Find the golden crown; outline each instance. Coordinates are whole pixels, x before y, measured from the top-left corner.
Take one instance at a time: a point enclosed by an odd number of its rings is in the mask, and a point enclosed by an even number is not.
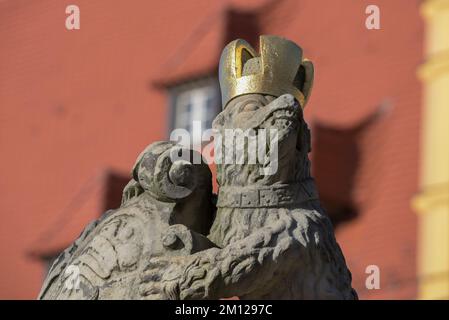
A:
[[[260,38],[260,56],[245,40],[239,39],[235,40],[228,44],[223,51],[220,59],[219,72],[219,78],[222,96],[223,110],[233,98],[246,94],[257,93],[271,95],[277,97],[287,93],[292,94],[298,101],[303,109],[304,108],[311,92],[314,72],[312,62],[302,58],[302,49],[293,42],[277,36],[262,35]]]

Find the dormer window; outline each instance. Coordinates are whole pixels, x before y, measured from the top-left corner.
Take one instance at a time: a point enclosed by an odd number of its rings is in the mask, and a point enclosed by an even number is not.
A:
[[[170,91],[172,116],[171,117],[171,130],[178,129],[185,129],[191,133],[192,133],[194,121],[197,121],[201,126],[201,131],[203,131],[212,128],[212,122],[217,114],[220,112],[221,107],[219,87],[216,77],[173,87]]]

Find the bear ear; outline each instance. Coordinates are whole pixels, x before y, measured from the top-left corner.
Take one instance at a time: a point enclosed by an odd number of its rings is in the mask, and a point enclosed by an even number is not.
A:
[[[308,59],[304,59],[301,65],[301,68],[303,68],[305,73],[304,84],[303,82],[302,91],[305,97],[304,106],[301,107],[304,108],[308,101],[310,97],[312,91],[314,79],[314,67],[313,63],[309,60]]]

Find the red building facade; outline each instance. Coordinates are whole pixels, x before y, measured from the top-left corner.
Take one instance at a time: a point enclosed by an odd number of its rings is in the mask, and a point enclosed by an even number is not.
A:
[[[419,1],[399,0],[395,1],[379,0],[381,30],[368,30],[365,25],[367,1],[268,0],[238,1],[104,1],[40,1],[0,1],[0,149],[2,153],[0,192],[0,255],[2,259],[0,278],[0,298],[35,298],[45,275],[46,264],[81,232],[83,227],[107,209],[118,205],[122,186],[126,183],[135,158],[144,147],[155,140],[168,139],[170,131],[199,118],[206,127],[218,109],[216,74],[220,52],[228,41],[240,37],[257,46],[258,34],[274,34],[288,38],[298,43],[316,66],[314,90],[305,112],[313,137],[312,162],[321,197],[336,227],[336,234],[354,278],[354,284],[361,298],[413,299],[417,297],[416,246],[416,216],[409,205],[418,188],[419,136],[421,113],[421,86],[415,74],[423,56],[423,24],[419,15]],[[365,287],[366,267],[377,265],[381,273],[381,289],[371,291]],[[80,30],[67,30],[65,7],[75,3],[80,9]]]

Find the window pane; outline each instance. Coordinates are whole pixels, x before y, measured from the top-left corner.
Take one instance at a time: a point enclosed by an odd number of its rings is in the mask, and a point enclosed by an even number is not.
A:
[[[212,126],[212,122],[219,110],[219,99],[218,82],[214,79],[210,80],[207,80],[207,86],[204,82],[197,87],[191,87],[187,90],[175,91],[177,95],[174,98],[175,103],[173,111],[173,123],[176,128],[183,128],[190,131],[194,129],[193,125],[193,121],[200,121],[201,126],[201,130],[210,129]]]
[[[218,112],[218,103],[217,90],[209,90],[209,94],[207,97],[205,105],[204,115],[203,120],[204,118],[204,125],[206,129],[208,129],[212,127],[212,122]]]

